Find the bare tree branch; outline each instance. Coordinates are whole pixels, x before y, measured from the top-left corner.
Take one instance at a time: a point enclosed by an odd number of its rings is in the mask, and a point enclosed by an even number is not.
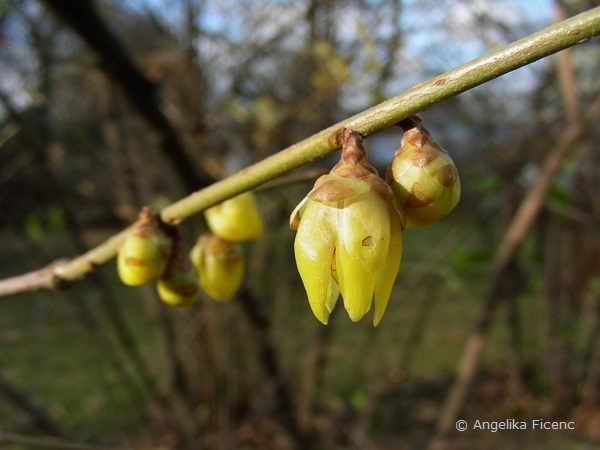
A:
[[[52,419],[45,409],[34,403],[22,392],[16,388],[7,380],[1,372],[0,374],[0,392],[14,404],[28,413],[35,423],[41,429],[53,436],[64,438],[66,435]],[[0,432],[0,447],[2,446],[3,440],[3,436]]]
[[[215,180],[190,158],[190,148],[186,149],[186,143],[180,137],[184,130],[177,130],[162,110],[156,86],[147,79],[143,75],[135,65],[120,41],[113,35],[98,14],[92,0],[82,0],[75,2],[67,0],[44,0],[44,2],[78,34],[100,58],[99,67],[121,87],[139,113],[159,135],[161,148],[166,159],[170,161],[177,171],[182,177],[188,190],[192,191],[209,184]]]
[[[0,432],[0,446],[11,444],[15,444],[29,448],[53,449],[66,450],[99,450],[106,449],[106,447],[101,447],[68,441],[63,439],[32,437],[10,433]],[[113,448],[113,450],[118,450],[118,448]]]
[[[474,332],[468,340],[457,370],[457,378],[448,395],[438,421],[437,433],[430,445],[431,449],[443,448],[443,439],[453,428],[455,422],[463,406],[486,342],[487,334],[492,323],[502,287],[504,276],[527,232],[537,216],[544,202],[546,195],[554,177],[564,159],[583,135],[586,129],[585,125],[593,122],[600,113],[600,102],[596,102],[589,110],[585,120],[575,122],[563,133],[555,148],[548,153],[542,169],[534,185],[530,188],[510,224],[498,248],[493,268],[492,280]]]

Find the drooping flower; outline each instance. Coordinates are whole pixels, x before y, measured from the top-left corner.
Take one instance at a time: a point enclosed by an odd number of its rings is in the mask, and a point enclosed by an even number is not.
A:
[[[261,217],[257,207],[256,197],[252,192],[248,191],[225,201],[206,210],[204,214],[209,227],[213,233],[226,240],[234,242],[261,239],[263,232],[263,225]]]
[[[420,116],[414,116],[400,124],[404,130],[400,147],[396,152],[387,170],[386,179],[391,186],[399,206],[406,213],[406,228],[414,228],[427,225],[436,222],[451,212],[460,200],[461,186],[458,172],[454,163],[445,149],[433,140],[429,132],[423,125]]]
[[[183,237],[179,229],[176,228],[172,231],[173,235],[173,249],[165,271],[161,277],[157,280],[157,289],[160,299],[171,306],[187,306],[191,305],[197,301],[200,293],[200,289],[198,273],[191,260]]]
[[[318,320],[326,324],[340,294],[351,320],[358,321],[366,314],[374,302],[374,326],[379,323],[386,308],[399,267],[402,253],[402,216],[394,203],[391,189],[378,175],[376,170],[368,162],[360,135],[345,129],[339,133],[342,146],[341,160],[330,172],[317,180],[314,187],[293,212],[290,218],[291,229],[296,229],[295,252],[297,266],[308,296],[310,306]]]
[[[227,301],[232,299],[238,291],[243,281],[245,270],[245,265],[242,250],[238,243],[225,240],[215,234],[205,233],[199,237],[190,254],[191,259],[198,272],[200,285],[207,294],[215,300],[222,301]]]
[[[171,252],[171,240],[160,227],[153,209],[145,206],[141,211],[138,219],[122,243],[117,256],[117,264],[118,274],[122,282],[127,285],[134,286],[140,285],[159,278],[165,271]]]

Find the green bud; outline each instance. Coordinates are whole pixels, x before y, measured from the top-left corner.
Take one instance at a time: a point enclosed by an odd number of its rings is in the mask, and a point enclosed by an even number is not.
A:
[[[188,306],[196,302],[199,298],[200,290],[198,274],[191,260],[182,235],[178,229],[174,229],[173,246],[173,250],[166,269],[164,273],[157,281],[157,289],[160,299],[171,306]]]
[[[413,118],[403,123],[406,124],[400,147],[395,153],[394,157],[387,170],[386,178],[392,189],[397,202],[406,215],[406,228],[415,228],[436,222],[451,212],[460,200],[461,186],[457,168],[445,149],[435,142],[428,131],[422,124],[420,118]]]
[[[218,301],[227,301],[232,299],[238,291],[244,279],[245,265],[242,250],[238,243],[227,241],[212,233],[204,233],[198,240],[192,249],[190,255],[192,261],[198,272],[201,287],[209,296]]]
[[[149,207],[144,207],[140,213],[138,220],[124,240],[119,250],[117,258],[117,266],[119,277],[124,284],[132,286],[141,285],[158,278],[164,273],[171,253],[171,240],[160,227],[156,218],[154,210]]]

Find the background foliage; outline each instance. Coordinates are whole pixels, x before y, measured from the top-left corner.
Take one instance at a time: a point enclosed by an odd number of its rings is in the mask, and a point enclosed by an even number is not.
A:
[[[152,287],[128,288],[118,283],[113,264],[101,268],[85,282],[66,292],[29,294],[3,299],[0,303],[0,442],[23,442],[23,436],[58,436],[103,447],[156,448],[423,448],[431,439],[468,337],[475,328],[489,288],[496,249],[515,210],[538,176],[545,161],[572,124],[589,119],[584,133],[571,146],[538,217],[502,279],[496,319],[463,415],[486,420],[540,417],[576,420],[575,433],[508,433],[498,436],[472,431],[453,437],[446,445],[495,447],[494,437],[548,449],[550,438],[591,447],[600,436],[599,381],[600,287],[598,275],[599,171],[597,144],[600,131],[590,114],[600,97],[598,41],[592,41],[508,75],[431,108],[423,115],[435,138],[449,150],[461,173],[464,194],[456,212],[438,224],[405,233],[405,255],[388,310],[379,328],[373,329],[369,319],[353,325],[339,309],[325,328],[311,316],[292,256],[293,236],[286,219],[320,173],[328,170],[336,156],[317,161],[293,173],[300,181],[267,186],[257,192],[267,227],[267,239],[245,246],[249,270],[244,291],[230,304],[217,304],[207,298],[185,311],[161,305]],[[418,83],[563,18],[596,6],[594,1],[349,1],[96,1],[99,22],[116,41],[106,41],[80,10],[80,22],[100,39],[95,46],[72,29],[59,1],[7,0],[0,3],[0,278],[38,268],[58,258],[77,255],[132,222],[142,204],[162,206]],[[399,129],[366,140],[372,161],[382,173],[399,142]],[[149,83],[128,83],[127,73],[110,64],[119,49]],[[190,242],[205,228],[199,217],[184,224]],[[81,0],[82,12],[93,4]]]

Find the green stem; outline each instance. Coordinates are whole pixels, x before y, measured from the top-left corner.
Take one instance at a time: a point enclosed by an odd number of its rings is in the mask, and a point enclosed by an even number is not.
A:
[[[438,103],[547,56],[600,35],[600,6],[556,24],[467,63],[432,79],[419,84],[401,94],[330,127],[200,191],[195,192],[165,208],[161,213],[162,219],[169,224],[176,224],[193,216],[212,206],[240,193],[254,188],[268,181],[316,159],[323,157],[337,149],[335,138],[336,132],[342,128],[348,128],[364,136],[375,134],[391,127],[401,121]],[[97,266],[106,263],[114,257],[127,230],[124,230],[90,251],[54,269],[54,285],[59,288],[83,277]]]

